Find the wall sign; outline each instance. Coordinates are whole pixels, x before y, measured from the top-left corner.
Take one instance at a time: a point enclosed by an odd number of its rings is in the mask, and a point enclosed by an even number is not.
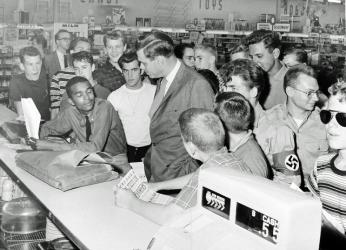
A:
[[[269,23],[257,23],[257,30],[263,29],[266,30],[272,30],[272,25]]]
[[[280,32],[290,32],[290,24],[284,23],[277,23],[273,25],[273,31]]]
[[[68,23],[54,23],[54,34],[56,34],[60,29],[64,29],[69,31],[70,32],[76,37],[83,37],[87,38],[88,36],[88,24]]]
[[[202,10],[212,10],[221,11],[223,6],[222,5],[222,0],[199,0],[199,9]]]
[[[80,0],[81,3],[88,4],[107,5],[120,5],[120,0]]]

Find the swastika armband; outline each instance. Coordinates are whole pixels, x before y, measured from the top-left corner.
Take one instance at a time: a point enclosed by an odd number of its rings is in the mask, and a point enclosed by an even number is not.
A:
[[[293,150],[288,150],[290,151],[285,151],[274,154],[273,155],[273,168],[277,171],[282,173],[288,176],[296,175],[300,175],[299,168],[300,168],[300,164],[298,156],[297,156]]]

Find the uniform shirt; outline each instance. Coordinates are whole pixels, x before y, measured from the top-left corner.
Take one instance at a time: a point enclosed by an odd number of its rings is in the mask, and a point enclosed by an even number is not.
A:
[[[68,67],[61,71],[59,71],[55,74],[53,76],[50,85],[50,104],[51,112],[57,111],[60,109],[60,105],[64,92],[65,94],[67,81],[74,77],[75,75],[75,71],[72,67]]]
[[[126,85],[121,86],[120,88],[113,92],[108,96],[108,101],[113,105],[114,109],[118,112],[123,125],[128,145],[136,147],[142,147],[150,144],[151,142],[149,130],[150,118],[148,114],[153,101],[156,88],[157,87],[148,83],[144,82],[142,87],[139,89],[130,89],[126,87]]]
[[[225,147],[214,153],[205,163],[204,163],[194,172],[189,181],[182,189],[175,199],[171,202],[177,205],[183,208],[183,209],[187,209],[192,207],[196,205],[197,199],[198,178],[200,169],[211,167],[227,167],[238,170],[243,172],[252,173],[251,169],[232,153],[228,153]]]
[[[287,97],[284,91],[283,83],[284,81],[284,77],[286,73],[288,70],[285,65],[282,64],[282,66],[280,70],[273,76],[269,78],[270,86],[270,90],[269,94],[264,103],[264,108],[267,110],[273,107],[278,104],[282,104],[286,102]]]
[[[74,132],[77,142],[71,145],[71,149],[78,149],[85,152],[91,152],[104,151],[114,156],[121,153],[126,153],[126,140],[121,121],[117,113],[108,101],[96,98],[94,107],[88,117],[91,124],[91,135],[88,143],[86,140],[86,117],[80,113],[75,106],[69,106],[66,110],[60,111],[57,117],[43,125],[40,132],[40,138],[50,135],[62,135],[72,130]]]
[[[322,203],[323,208],[332,215],[335,219],[342,227],[346,232],[346,171],[342,171],[335,167],[334,162],[337,155],[335,153],[331,153],[320,157],[316,160],[316,164],[308,180],[308,187],[311,192],[315,195],[319,197]]]
[[[267,178],[271,177],[269,169],[267,163],[266,158],[262,150],[256,141],[251,131],[246,135],[244,136],[240,142],[236,145],[230,146],[230,152],[234,153],[239,159],[243,160],[246,165],[250,168],[253,174]]]
[[[280,104],[267,111],[265,116],[259,123],[256,134],[256,138],[259,144],[268,158],[271,164],[275,169],[277,165],[283,166],[278,168],[293,170],[292,169],[289,164],[294,164],[295,160],[291,157],[292,161],[287,157],[293,154],[296,149],[305,177],[308,177],[312,170],[317,157],[328,152],[328,144],[324,125],[320,120],[319,114],[320,110],[316,107],[312,112],[310,112],[299,127],[289,113],[285,104]]]
[[[38,80],[36,81],[28,80],[25,75],[25,73],[20,74],[13,77],[10,83],[9,88],[9,96],[10,104],[12,105],[16,102],[21,101],[21,98],[32,98],[33,101],[41,115],[41,119],[46,120],[50,119],[49,103],[48,86],[48,78],[46,73],[44,69],[42,69]]]

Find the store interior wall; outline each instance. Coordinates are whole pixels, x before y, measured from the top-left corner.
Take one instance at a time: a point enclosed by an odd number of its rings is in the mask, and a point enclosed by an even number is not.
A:
[[[187,22],[196,18],[221,18],[228,22],[229,16],[232,13],[235,19],[244,19],[251,23],[258,22],[260,14],[266,13],[269,14],[276,14],[277,1],[282,0],[244,0],[240,1],[236,0],[170,0],[116,0],[125,10],[126,24],[130,26],[135,26],[136,17],[151,18],[154,25],[160,23],[164,26],[168,26],[180,28],[184,26]],[[65,8],[55,8],[56,12],[54,16],[52,12],[53,8],[52,4],[54,0],[25,0],[24,9],[30,12],[30,23],[52,23],[54,17],[56,22],[81,22],[83,17],[89,15],[95,16],[95,23],[98,24],[104,23],[107,15],[112,15],[112,6],[98,4],[98,0],[56,0],[55,3],[65,3]],[[344,17],[344,6],[339,4],[329,4],[326,12],[320,19],[321,24],[334,23],[338,23],[340,17]],[[14,22],[13,13],[17,8],[19,0],[4,0],[0,2],[0,7],[4,7],[4,14],[2,22],[8,23]],[[49,3],[49,8],[45,14],[37,12],[37,5],[44,2]]]

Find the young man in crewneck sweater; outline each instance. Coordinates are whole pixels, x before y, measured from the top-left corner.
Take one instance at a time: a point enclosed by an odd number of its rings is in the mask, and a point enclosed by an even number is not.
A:
[[[128,145],[127,146],[127,154],[129,162],[140,162],[145,155],[150,146],[151,142],[149,131],[150,119],[148,114],[154,98],[156,87],[157,86],[151,85],[149,81],[142,80],[140,65],[135,51],[128,51],[121,56],[118,61],[126,81],[126,84],[114,91],[109,95],[108,99],[118,113],[123,124]]]

